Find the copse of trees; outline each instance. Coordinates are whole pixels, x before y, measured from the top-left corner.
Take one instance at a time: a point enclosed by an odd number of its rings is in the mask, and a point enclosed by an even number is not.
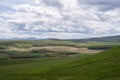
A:
[[[3,46],[5,45],[1,46],[0,45],[0,49],[5,50],[3,49],[7,49],[7,46]]]
[[[114,46],[91,46],[89,47],[88,48],[88,49],[95,50],[105,50],[110,49]]]
[[[31,53],[46,53],[51,52],[51,51],[44,49],[35,49],[31,51],[33,52]]]

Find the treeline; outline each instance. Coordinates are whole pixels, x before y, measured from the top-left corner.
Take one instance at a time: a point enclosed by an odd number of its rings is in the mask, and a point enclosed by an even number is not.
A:
[[[112,48],[114,46],[89,46],[88,49],[95,50],[107,50]]]

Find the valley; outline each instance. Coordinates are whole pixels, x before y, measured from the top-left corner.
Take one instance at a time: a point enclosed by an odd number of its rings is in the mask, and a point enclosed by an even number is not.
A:
[[[10,40],[8,41],[0,41],[0,80],[119,80],[120,78],[120,66],[119,61],[120,57],[120,46],[119,48],[120,43],[118,42],[89,42],[81,43],[73,42],[69,40],[21,40]]]

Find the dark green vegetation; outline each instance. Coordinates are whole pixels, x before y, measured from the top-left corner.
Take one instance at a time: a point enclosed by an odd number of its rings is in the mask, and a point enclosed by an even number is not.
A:
[[[55,39],[51,40],[8,40],[0,41],[0,59],[18,58],[34,58],[49,57],[56,57],[63,56],[76,55],[76,53],[75,52],[65,51],[51,51],[44,49],[38,49],[32,50],[29,48],[37,47],[52,46],[68,46],[78,48],[87,48],[93,50],[104,50],[109,49],[115,46],[120,45],[120,43],[116,42],[93,42],[79,43],[78,45],[78,43],[66,40],[62,40]]]
[[[27,52],[25,49],[31,48],[34,47],[48,46],[46,45],[51,46],[58,46],[56,45],[63,46],[61,45],[68,46],[79,46],[78,44],[70,41],[53,40],[38,40],[34,41],[30,40],[10,40],[12,41],[8,40],[9,41],[5,40],[7,41],[0,41],[0,59],[16,58],[32,58],[47,57],[52,57],[61,56],[69,54],[74,54],[70,52],[62,52],[62,55],[61,53],[60,55],[61,52],[57,51],[59,52],[55,52],[44,49],[27,50]],[[11,50],[11,48],[17,48],[18,50]],[[19,50],[20,48],[21,50]],[[22,50],[23,48],[24,50]]]
[[[78,55],[74,57],[70,57],[64,58],[66,57],[48,58],[41,58],[23,59],[16,59],[0,60],[0,80],[120,80],[120,47],[117,47],[100,53],[99,54],[91,55]]]
[[[116,36],[112,36],[102,37],[95,38],[83,39],[72,39],[71,41],[79,43],[94,42],[120,42],[120,35]]]

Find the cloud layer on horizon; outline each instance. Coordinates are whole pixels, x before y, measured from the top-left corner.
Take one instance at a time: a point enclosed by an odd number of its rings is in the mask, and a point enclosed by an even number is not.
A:
[[[87,0],[70,0],[72,1],[64,0],[18,0],[1,0],[0,3],[0,38],[23,38],[32,37],[44,39],[45,38],[61,38],[59,39],[84,38],[98,36],[111,35],[115,35],[120,34],[120,4],[119,6],[120,1],[118,0],[113,1],[113,0]]]

